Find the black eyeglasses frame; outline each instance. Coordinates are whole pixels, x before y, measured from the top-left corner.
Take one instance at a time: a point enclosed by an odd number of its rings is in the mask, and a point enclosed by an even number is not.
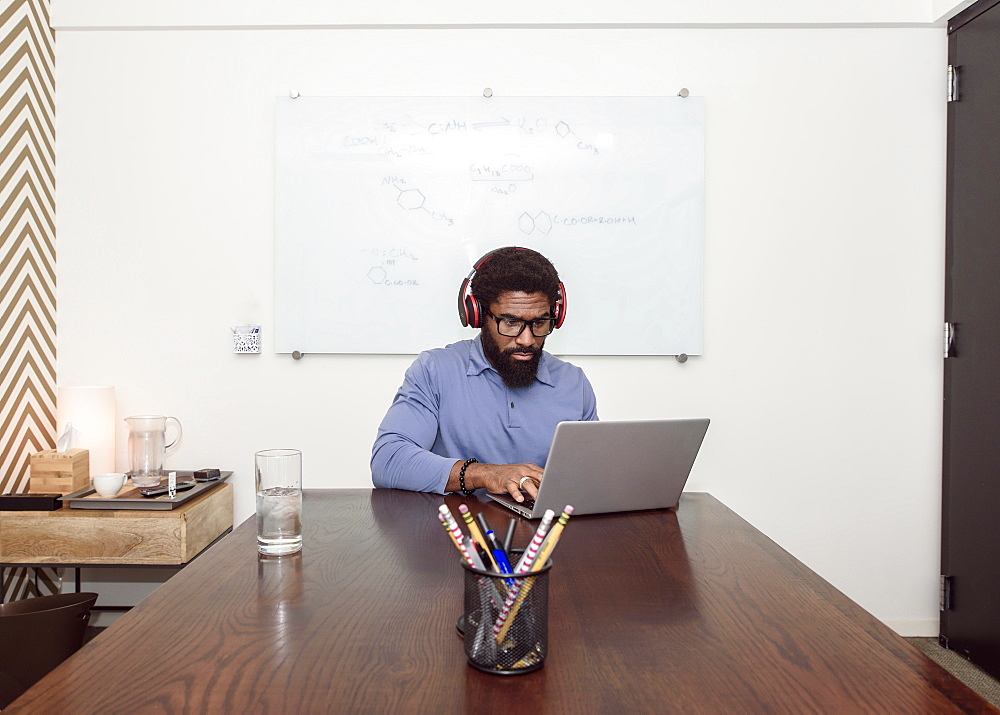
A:
[[[493,318],[497,326],[497,332],[504,337],[519,337],[523,332],[525,327],[530,323],[531,325],[530,331],[532,336],[537,338],[546,337],[552,334],[555,328],[556,318],[538,318],[529,320],[518,318],[511,316],[497,316],[488,310],[486,312],[489,317]],[[502,321],[516,321],[521,323],[520,327],[515,334],[509,334],[502,332],[500,325]],[[547,321],[550,327],[548,332],[540,335],[535,332],[535,323],[542,323]]]

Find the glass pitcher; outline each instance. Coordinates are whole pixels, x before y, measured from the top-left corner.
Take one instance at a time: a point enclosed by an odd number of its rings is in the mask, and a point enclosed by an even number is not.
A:
[[[180,423],[175,417],[145,415],[125,418],[130,430],[128,441],[129,474],[135,487],[145,487],[158,486],[164,473],[163,468],[165,455],[175,447],[180,440],[182,432]],[[166,443],[166,430],[168,421],[176,425],[176,437],[170,443]]]

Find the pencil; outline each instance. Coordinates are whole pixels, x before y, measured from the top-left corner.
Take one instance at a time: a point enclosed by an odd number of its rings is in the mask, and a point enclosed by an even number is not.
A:
[[[556,524],[551,531],[543,544],[541,552],[530,567],[531,572],[537,571],[544,566],[558,541],[564,528],[574,509],[571,505],[566,505]],[[497,643],[502,643],[506,634],[517,615],[521,606],[531,589],[533,582],[528,582],[520,590],[496,637]]]
[[[470,556],[463,543],[463,536],[455,524],[454,529],[450,526],[443,510],[441,510],[437,516],[461,554],[465,562],[469,565],[480,570],[485,570],[481,561],[473,549],[473,555]],[[489,599],[489,604],[492,608],[496,608],[497,601],[493,597],[494,590],[492,586],[488,586],[487,581],[481,576],[476,575],[476,580],[479,587],[479,592],[480,598],[484,608],[486,603],[481,600],[485,597]]]
[[[544,513],[542,518],[531,543],[534,543],[539,537],[540,533],[542,540],[547,533],[554,517],[554,511],[550,509]],[[526,549],[518,563],[515,569],[515,574],[523,571],[522,567],[528,554],[528,549]],[[541,541],[538,547],[536,548],[541,548]]]
[[[464,561],[471,566],[476,567],[463,544],[456,537],[448,523],[446,518],[443,513],[439,513],[438,517],[452,541],[460,553]]]
[[[554,549],[561,535],[561,534],[574,510],[574,506],[566,505],[556,524],[551,530],[542,547],[541,553],[534,563],[532,570],[536,571],[542,567],[547,561],[550,555]]]
[[[523,587],[524,579],[519,579],[514,587],[509,590],[505,602],[501,608],[493,627],[493,634],[499,643],[503,638],[509,625],[505,628],[505,623],[516,599]],[[542,523],[539,527],[518,565],[518,573],[527,573],[531,568],[547,531],[547,524]]]
[[[483,548],[492,564],[493,570],[499,572],[500,570],[494,558],[491,550],[482,532],[479,527],[475,522],[466,504],[460,504],[459,509],[464,521],[468,527],[473,539]]]

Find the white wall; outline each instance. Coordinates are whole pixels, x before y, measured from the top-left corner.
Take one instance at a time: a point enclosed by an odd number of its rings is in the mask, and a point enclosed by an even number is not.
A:
[[[253,513],[251,454],[262,447],[293,446],[304,450],[307,487],[368,487],[368,453],[378,423],[412,357],[308,355],[300,361],[272,353],[273,98],[292,89],[315,95],[468,95],[489,87],[503,95],[672,95],[683,86],[707,99],[706,354],[682,365],[669,358],[578,358],[594,384],[604,419],[707,415],[714,421],[688,488],[711,492],[871,612],[908,636],[937,634],[940,485],[946,39],[943,28],[582,29],[577,28],[70,30],[57,33],[58,376],[60,384],[114,384],[120,418],[137,413],[175,414],[185,425],[184,443],[168,464],[176,468],[218,467],[235,470],[237,522]],[[261,322],[264,352],[256,357],[231,354],[229,325]],[[56,1],[52,12],[57,28],[75,4]],[[125,467],[125,431],[122,423],[118,466]]]
[[[963,0],[959,1],[953,0],[930,0],[931,6],[931,17],[935,22],[943,24],[973,4],[977,0]]]

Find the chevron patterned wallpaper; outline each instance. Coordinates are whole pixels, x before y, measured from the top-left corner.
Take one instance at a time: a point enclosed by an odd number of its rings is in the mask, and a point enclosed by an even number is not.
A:
[[[54,34],[49,25],[49,0],[0,0],[0,227],[0,493],[27,491],[29,454],[54,446],[56,378],[56,332],[54,202],[55,160]],[[55,574],[49,570],[18,569],[5,571],[2,600],[53,591]]]

